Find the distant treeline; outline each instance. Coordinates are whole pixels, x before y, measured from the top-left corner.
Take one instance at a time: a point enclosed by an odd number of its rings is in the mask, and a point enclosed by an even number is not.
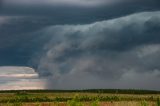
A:
[[[0,91],[0,93],[23,93],[21,92],[28,93],[70,93],[74,92],[81,93],[104,93],[119,94],[160,94],[160,91],[150,90],[143,90],[127,89],[87,89],[85,90],[6,90]]]

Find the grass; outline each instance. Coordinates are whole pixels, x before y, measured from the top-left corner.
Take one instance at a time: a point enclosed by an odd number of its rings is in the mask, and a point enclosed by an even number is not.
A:
[[[157,106],[160,106],[160,98],[158,98],[157,101]]]
[[[11,96],[7,96],[11,94],[7,94],[2,96],[0,96],[0,103],[7,103],[9,101],[10,103],[17,102],[52,102],[56,101],[61,102],[67,102],[68,100],[72,100],[77,93],[67,94],[69,93],[65,94],[65,93],[60,95],[52,93],[53,94],[45,94],[41,93],[43,94],[30,94],[22,95],[12,94],[13,95]],[[121,94],[117,95],[113,94],[92,94],[88,93],[84,94],[79,93],[77,98],[79,102],[80,101],[85,102],[90,101],[94,101],[98,99],[100,101],[144,101],[142,100],[149,101],[156,101],[157,99],[160,95],[129,95]]]
[[[87,92],[63,92],[65,93],[59,92],[49,92],[43,91],[39,92],[23,91],[19,91],[6,92],[6,91],[0,93],[0,106],[160,106],[160,98],[159,100],[160,94],[141,94],[143,93],[137,94],[132,94],[134,93],[129,94],[123,93],[125,94],[117,93],[105,93],[99,92],[95,93]]]
[[[73,103],[69,102],[71,103],[65,102],[47,102],[31,103],[11,103],[7,105],[8,104],[1,104],[0,106],[144,106],[144,105],[140,103],[142,102],[132,101],[127,101],[129,102],[124,101],[121,101],[117,102],[99,102],[98,104],[94,102],[73,102],[75,103],[71,102]],[[147,102],[148,106],[158,106],[153,102]]]

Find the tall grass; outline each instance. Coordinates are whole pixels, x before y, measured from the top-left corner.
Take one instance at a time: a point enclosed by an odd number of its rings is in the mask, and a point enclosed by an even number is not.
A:
[[[100,104],[99,105],[99,100],[98,99],[94,101],[91,103],[91,106],[99,106]]]
[[[160,98],[157,98],[157,106],[160,106]]]
[[[84,104],[80,101],[79,96],[77,93],[72,100],[68,100],[67,102],[67,106],[84,106]]]
[[[147,102],[144,100],[141,102],[141,106],[149,106]]]

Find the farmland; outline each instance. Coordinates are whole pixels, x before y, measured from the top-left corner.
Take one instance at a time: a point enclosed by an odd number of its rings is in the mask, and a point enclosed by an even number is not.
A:
[[[11,91],[0,91],[0,106],[160,106],[160,92],[158,91],[135,90],[115,90],[109,89],[111,90],[106,90],[100,89],[102,90],[31,90]]]

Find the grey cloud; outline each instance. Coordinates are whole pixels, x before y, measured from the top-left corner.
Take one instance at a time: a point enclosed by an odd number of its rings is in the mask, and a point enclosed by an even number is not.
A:
[[[119,17],[130,14],[138,12],[147,11],[159,10],[160,8],[159,6],[160,4],[159,0],[140,0],[142,1],[136,0],[96,0],[94,1],[104,5],[98,5],[93,7],[85,6],[77,6],[73,4],[72,5],[73,0],[68,0],[70,1],[69,3],[70,5],[65,4],[67,2],[68,1],[52,0],[43,0],[44,4],[43,2],[42,4],[42,0],[35,0],[35,4],[33,1],[24,0],[19,0],[16,2],[15,3],[16,0],[8,0],[8,3],[3,3],[2,8],[0,11],[0,15],[23,15],[30,15],[39,17],[44,16],[48,16],[53,18],[54,20],[59,21],[63,21],[65,22],[61,24],[72,24],[77,23],[75,24],[87,23],[114,18]],[[65,2],[63,3],[66,5],[58,5],[55,3],[51,3],[56,1]],[[86,0],[77,0],[75,1],[82,2],[86,2]],[[93,1],[89,1],[89,3],[95,2]],[[23,3],[25,1],[27,1],[27,3]],[[108,2],[112,2],[113,3],[108,3]],[[25,4],[30,3],[27,5]],[[20,1],[22,2],[21,4]],[[76,3],[79,4],[81,3]],[[51,5],[54,4],[56,5]],[[3,0],[5,1],[7,0]]]
[[[51,41],[44,46],[44,54],[41,58],[37,71],[42,77],[47,77],[52,78],[56,81],[52,83],[58,87],[63,88],[78,88],[77,82],[81,87],[85,88],[98,86],[101,87],[106,87],[110,85],[112,87],[124,87],[122,86],[116,86],[122,83],[127,87],[131,86],[126,81],[123,83],[124,79],[130,82],[136,82],[135,87],[140,88],[146,87],[144,86],[140,86],[142,82],[140,83],[135,80],[129,78],[130,73],[135,73],[135,77],[140,80],[145,80],[146,77],[143,78],[143,74],[147,76],[151,73],[157,73],[150,77],[151,80],[152,81],[145,85],[147,86],[151,85],[155,79],[159,79],[159,72],[160,68],[158,63],[159,63],[160,43],[159,37],[160,31],[160,18],[159,11],[156,12],[148,12],[140,13],[116,19],[98,22],[92,24],[84,25],[63,25],[53,26],[49,27],[44,30],[46,35],[52,36]],[[153,89],[159,89],[160,87],[156,85],[148,88]],[[106,84],[110,82],[113,82],[113,84]],[[54,88],[54,86],[49,86],[49,88]],[[50,81],[48,85],[52,85]],[[127,75],[127,77],[124,76]]]
[[[105,3],[109,3],[116,2],[116,0],[109,1],[105,0],[91,0],[93,1],[87,0],[44,0],[46,1],[40,0],[5,0],[4,2],[9,4],[13,4],[11,5],[15,4],[30,5],[46,4],[50,5],[48,4],[53,5],[80,5],[84,6],[82,5],[87,6],[92,6],[101,5]]]
[[[10,0],[0,0],[0,65],[12,65],[29,66],[34,67],[41,77],[44,77],[48,79],[48,88],[98,88],[110,88],[108,87],[117,88],[130,88],[128,87],[155,89],[160,89],[159,85],[154,85],[154,82],[159,81],[159,72],[160,68],[159,66],[160,40],[159,33],[160,35],[160,11],[159,13],[160,5],[160,0],[154,0],[98,0],[91,1],[83,0]],[[147,76],[151,80],[146,83],[143,82],[147,80]],[[134,15],[128,15],[134,13]],[[49,80],[55,80],[52,82]]]
[[[35,54],[39,51],[45,42],[47,42],[48,37],[43,34],[43,32],[40,32],[41,29],[51,24],[57,23],[54,21],[52,21],[52,19],[45,17],[41,17],[23,16],[0,16],[0,56],[1,60],[0,61],[0,65],[20,65],[24,66],[26,65],[28,66],[30,64],[29,61],[32,57]]]
[[[62,4],[63,6],[63,4],[68,5],[66,4],[71,5],[89,5],[87,6],[92,5],[97,5],[97,6],[101,4],[101,5],[106,4],[118,3],[123,2],[133,2],[131,3],[135,2],[139,1],[137,2],[141,3],[145,1],[131,0],[44,0],[46,1],[40,0],[3,0],[0,2],[3,2],[3,4],[17,5],[21,4],[19,5],[23,4],[21,5],[30,5],[28,4],[33,5],[47,4],[54,5],[58,5]],[[157,3],[160,1],[156,0],[145,0],[147,4],[148,2],[152,3]]]

